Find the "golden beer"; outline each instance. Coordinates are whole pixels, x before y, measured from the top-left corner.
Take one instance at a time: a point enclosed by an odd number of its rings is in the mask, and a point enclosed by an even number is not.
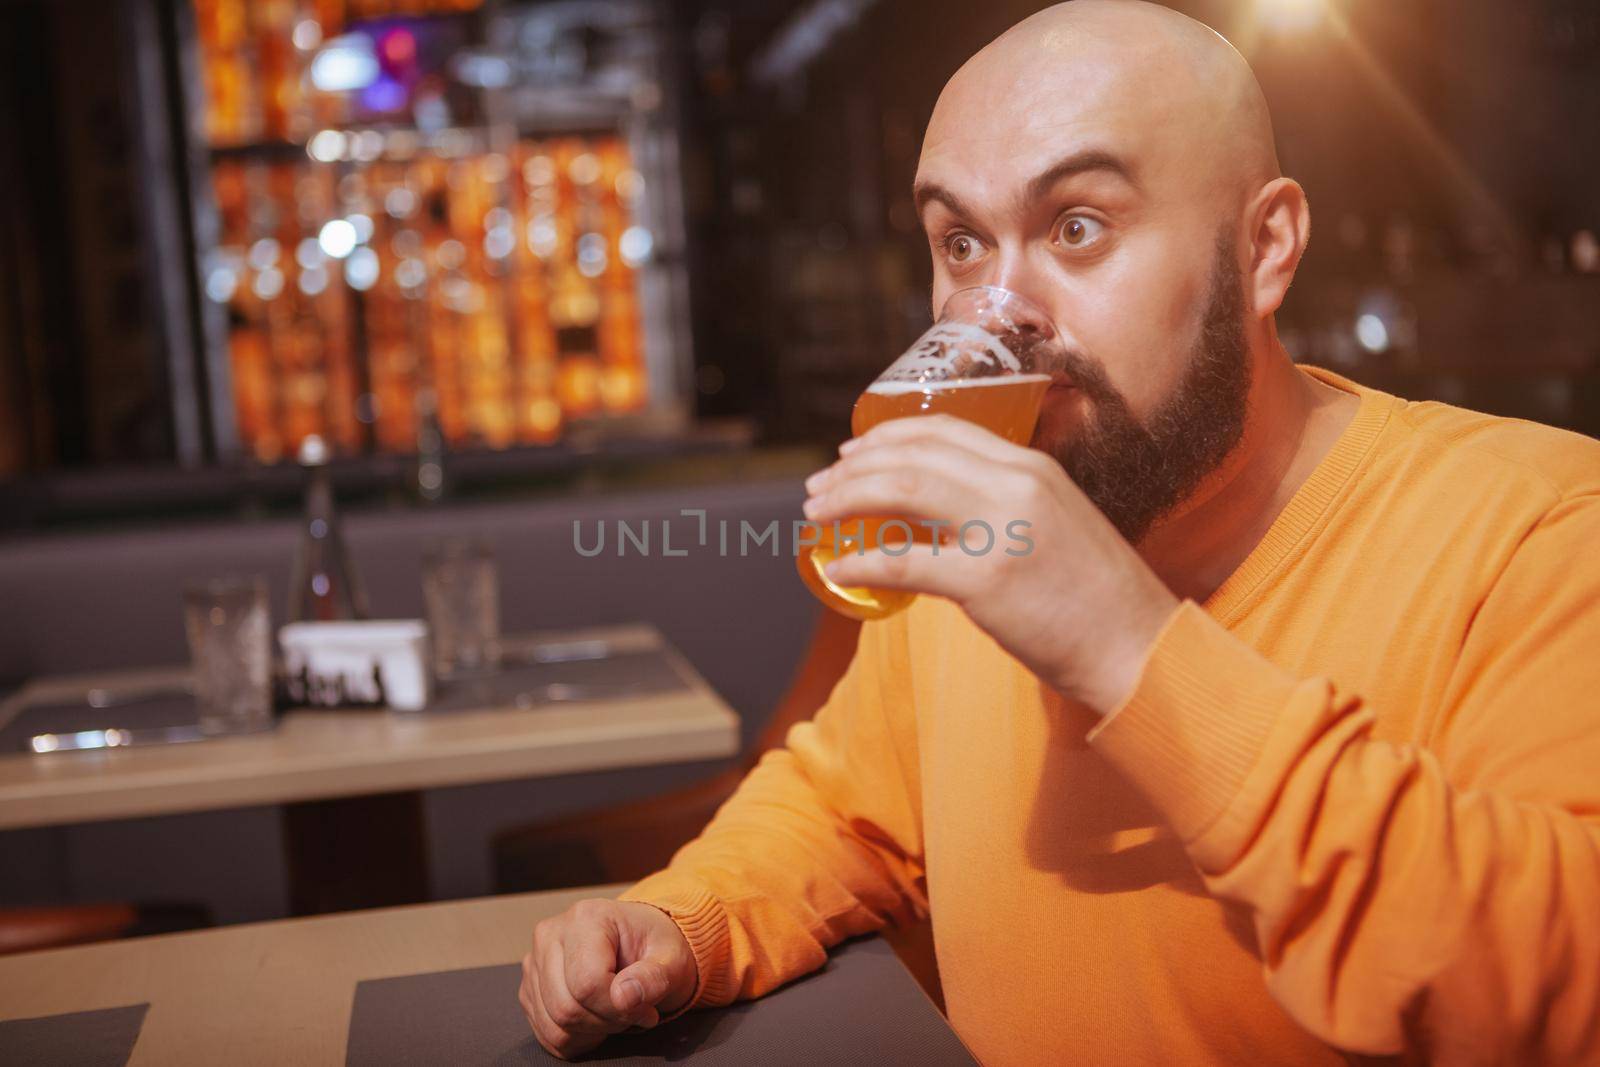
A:
[[[1017,374],[931,382],[877,381],[857,400],[852,413],[852,431],[858,438],[877,425],[890,419],[946,413],[980,425],[1014,444],[1026,446],[1032,437],[1043,398],[1052,381],[1047,374]],[[906,591],[837,586],[824,573],[822,567],[847,552],[872,550],[883,544],[894,546],[905,544],[905,531],[897,525],[885,531],[886,518],[841,519],[837,541],[832,523],[821,524],[816,545],[800,548],[796,563],[803,581],[825,604],[845,615],[864,620],[881,619],[907,607],[916,596]],[[931,530],[908,518],[913,541],[931,543]]]

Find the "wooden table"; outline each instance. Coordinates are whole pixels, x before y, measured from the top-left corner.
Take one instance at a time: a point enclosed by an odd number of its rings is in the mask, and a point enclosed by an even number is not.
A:
[[[272,732],[189,743],[62,753],[0,755],[0,830],[261,805],[283,805],[290,912],[298,915],[422,901],[431,898],[421,789],[722,758],[738,753],[738,716],[650,625],[527,634],[502,641],[508,654],[601,640],[615,653],[661,651],[688,686],[682,691],[514,708],[407,713],[366,710],[289,712]],[[80,698],[92,686],[125,692],[181,685],[188,680],[185,668],[40,679],[0,703],[0,727],[29,702]]]
[[[690,688],[686,692],[544,706],[525,710],[502,708],[441,713],[291,711],[272,732],[195,743],[44,755],[0,755],[0,830],[100,820],[389,793],[540,776],[727,757],[738,752],[738,718],[721,699],[651,626],[632,626],[518,636],[515,646],[603,639],[619,652],[661,648],[673,659]],[[167,669],[49,679],[31,683],[0,704],[0,726],[29,702],[75,696],[96,685],[112,688],[157,687],[183,682],[186,670]]]
[[[297,919],[0,957],[0,1019],[18,1019],[149,1002],[150,1007],[129,1064],[342,1064],[355,985],[360,980],[518,962],[529,946],[533,924],[587,896],[616,896],[620,885]]]

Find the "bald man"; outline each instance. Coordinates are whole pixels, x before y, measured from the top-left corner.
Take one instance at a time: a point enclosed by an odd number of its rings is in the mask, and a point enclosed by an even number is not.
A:
[[[808,480],[807,516],[821,522],[879,514],[1031,525],[1032,553],[848,555],[831,564],[836,581],[924,593],[907,612],[864,626],[855,659],[825,707],[764,759],[698,839],[619,901],[591,900],[536,928],[520,997],[536,1035],[558,1055],[579,1055],[616,1030],[762,993],[820,966],[839,940],[930,917],[950,1023],[985,1064],[1326,1064],[1369,1055],[1443,1063],[1600,1063],[1600,444],[1556,430],[1390,396],[1290,361],[1273,326],[1311,230],[1304,191],[1279,173],[1267,110],[1247,64],[1213,32],[1166,9],[1129,0],[1076,0],[1031,17],[982,50],[948,82],[928,126],[914,192],[934,263],[933,307],[967,285],[1003,285],[1047,308],[1069,350],[1028,449],[947,417],[890,421],[842,447],[839,460]]]

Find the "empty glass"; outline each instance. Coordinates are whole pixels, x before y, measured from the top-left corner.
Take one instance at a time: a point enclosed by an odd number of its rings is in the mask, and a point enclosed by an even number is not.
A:
[[[266,585],[263,578],[224,578],[187,587],[184,593],[185,624],[192,658],[194,686],[201,730],[209,734],[234,734],[266,729],[272,727],[271,632]]]
[[[499,624],[497,570],[493,553],[486,543],[475,540],[451,538],[430,545],[424,555],[422,577],[425,604],[433,643],[434,667],[441,678],[493,670],[499,659]]]

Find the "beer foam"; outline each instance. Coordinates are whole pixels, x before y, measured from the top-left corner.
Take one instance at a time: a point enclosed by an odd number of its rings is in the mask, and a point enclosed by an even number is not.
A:
[[[977,325],[959,322],[944,322],[934,326],[881,375],[881,380],[919,382],[968,377],[972,368],[981,368],[989,374],[1020,371],[1022,366],[1018,356],[1010,350],[992,333]]]
[[[913,393],[938,392],[971,387],[998,386],[1050,381],[1052,376],[1043,374],[1009,374],[967,379],[916,381],[892,380],[880,380],[869,385],[867,392],[882,396],[897,396]]]

